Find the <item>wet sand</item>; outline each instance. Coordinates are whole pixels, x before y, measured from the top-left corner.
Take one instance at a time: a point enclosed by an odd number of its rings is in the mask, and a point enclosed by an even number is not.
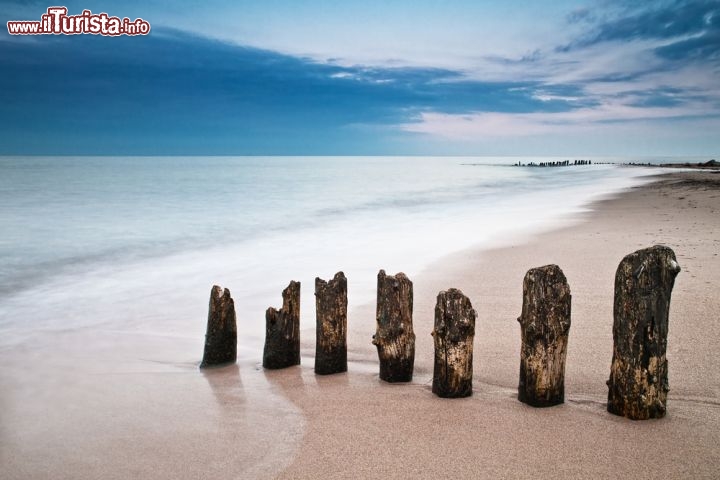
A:
[[[416,377],[410,385],[390,385],[379,381],[366,320],[374,315],[372,304],[356,310],[351,317],[351,358],[362,361],[347,374],[329,378],[314,377],[309,367],[267,374],[269,380],[280,387],[306,416],[306,432],[297,456],[280,478],[544,478],[716,478],[720,469],[720,366],[714,353],[720,339],[718,328],[720,264],[720,175],[702,172],[669,174],[656,183],[596,204],[579,224],[490,251],[468,251],[442,260],[415,279]],[[617,265],[626,253],[659,243],[673,247],[683,270],[676,279],[671,306],[668,347],[670,391],[665,419],[635,422],[606,413],[607,381],[612,356],[613,282]],[[523,277],[528,268],[556,262],[564,270],[572,290],[572,317],[566,375],[566,404],[538,410],[516,401],[520,340],[517,318],[521,310]],[[474,351],[474,396],[464,399],[440,399],[431,394],[433,307],[438,290],[459,287],[472,301],[478,313]]]
[[[374,332],[374,304],[352,308],[349,317],[349,373],[323,377],[313,375],[314,338],[313,319],[303,318],[303,366],[266,372],[259,365],[263,351],[241,348],[237,365],[199,372],[202,338],[189,334],[116,330],[37,332],[22,344],[0,349],[0,463],[4,478],[486,478],[581,478],[716,478],[720,468],[720,374],[714,352],[720,341],[718,326],[720,263],[720,174],[672,172],[655,183],[599,203],[573,225],[488,251],[466,251],[441,260],[413,279],[415,287],[416,368],[413,383],[390,385],[378,380],[377,355],[369,340]],[[612,344],[612,304],[614,272],[623,255],[658,242],[674,248],[682,269],[676,280],[670,311],[668,416],[662,420],[635,422],[611,415],[605,409]],[[516,401],[520,339],[517,319],[521,309],[523,277],[528,268],[556,262],[566,273],[573,296],[572,315],[566,374],[566,404],[537,410]],[[478,312],[475,342],[473,397],[463,399],[440,399],[431,394],[433,309],[437,292],[451,287],[462,288]],[[313,301],[306,287],[303,301]]]

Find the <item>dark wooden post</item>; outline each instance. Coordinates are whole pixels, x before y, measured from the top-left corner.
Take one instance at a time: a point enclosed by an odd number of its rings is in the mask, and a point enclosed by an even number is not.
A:
[[[211,290],[203,359],[200,368],[228,363],[236,361],[237,349],[237,329],[234,303],[229,290],[215,285]]]
[[[347,371],[347,281],[342,271],[338,273],[328,282],[316,277],[315,284],[316,308],[316,344],[315,373],[323,375],[343,372]]]
[[[614,321],[613,330],[614,349],[610,376],[607,408],[609,412],[635,420],[664,417],[666,410],[667,393],[669,389],[666,353],[669,309],[674,280],[680,269],[673,250],[664,246],[653,246],[628,255],[620,262],[615,279]]]
[[[473,354],[473,343],[475,330],[476,312],[472,307],[470,300],[459,290],[455,289],[439,292],[435,309],[434,329],[432,333],[435,348],[433,381],[432,392],[439,396],[447,398],[472,396]]]
[[[263,355],[263,367],[269,369],[278,369],[300,364],[300,282],[291,281],[286,289],[282,291],[283,305],[279,311],[272,307],[268,308],[266,312],[266,336]]]
[[[404,273],[399,273],[394,276],[388,276],[383,269],[379,271],[377,281],[376,333],[373,337],[372,343],[377,346],[380,366],[380,379],[389,382],[408,382],[412,380],[415,349],[415,336],[412,323],[413,303],[413,284]]]
[[[521,326],[521,356],[518,395],[520,401],[535,407],[545,407],[564,403],[564,378],[567,347],[571,318],[571,294],[565,275],[557,265],[548,265],[531,269],[524,276],[522,313],[518,320]]]

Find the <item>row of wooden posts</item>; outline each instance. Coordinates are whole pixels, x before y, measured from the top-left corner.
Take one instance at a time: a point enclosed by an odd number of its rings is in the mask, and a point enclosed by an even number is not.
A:
[[[619,264],[615,279],[613,339],[614,343],[607,406],[608,412],[634,419],[659,418],[665,416],[668,387],[666,351],[670,299],[675,277],[680,270],[674,253],[670,248],[658,245],[629,254]],[[538,408],[564,403],[564,374],[571,315],[571,293],[565,276],[557,264],[529,269],[524,278],[522,311],[519,318],[522,340],[518,400]],[[464,397],[472,395],[473,353],[476,313],[469,300],[460,290],[452,288],[439,293],[435,309],[434,328],[434,367],[432,392],[441,397]],[[408,382],[412,380],[415,349],[415,337],[412,320],[413,302],[413,285],[405,274],[388,275],[382,270],[378,273],[376,329],[372,342],[378,349],[380,379],[389,382]],[[316,344],[315,373],[324,375],[347,371],[347,279],[340,271],[328,282],[315,278],[316,314]],[[269,308],[266,313],[266,336],[263,355],[263,366],[268,369],[278,369],[300,364],[300,283],[292,281],[282,293],[283,305],[281,309]],[[201,367],[236,361],[237,335],[235,309],[229,290],[214,286],[211,293],[204,355]]]

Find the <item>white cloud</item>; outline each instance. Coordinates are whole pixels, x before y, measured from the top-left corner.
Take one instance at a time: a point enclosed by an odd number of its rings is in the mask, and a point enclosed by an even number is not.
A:
[[[552,133],[574,133],[602,128],[624,128],[616,122],[640,122],[718,114],[712,107],[699,103],[686,104],[681,107],[669,107],[659,108],[635,107],[617,101],[605,103],[597,107],[583,108],[565,112],[512,113],[482,112],[470,114],[451,114],[431,112],[422,113],[418,122],[404,124],[400,127],[403,131],[424,134],[457,140],[476,140],[509,137],[524,137]]]

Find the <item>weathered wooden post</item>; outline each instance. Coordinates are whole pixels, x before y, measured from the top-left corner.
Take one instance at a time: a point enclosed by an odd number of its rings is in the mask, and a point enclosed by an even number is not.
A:
[[[380,379],[389,382],[408,382],[412,380],[415,349],[415,337],[412,320],[413,306],[413,284],[404,273],[399,273],[393,276],[387,276],[384,270],[379,271],[377,281],[376,333],[373,337],[372,343],[377,346],[380,366]]]
[[[343,272],[339,272],[328,282],[316,277],[315,284],[316,308],[316,342],[315,373],[323,375],[343,372],[347,371],[347,281]]]
[[[266,336],[263,355],[263,367],[269,369],[278,369],[300,364],[300,282],[293,281],[282,291],[283,305],[279,311],[272,307],[268,308],[266,312]]]
[[[521,315],[518,319],[521,327],[521,356],[518,393],[518,399],[526,404],[537,407],[546,407],[564,403],[564,376],[568,339],[571,320],[571,294],[565,275],[557,265],[549,265],[531,269],[525,275],[523,285],[523,303]]]
[[[659,245],[637,251],[626,256],[618,266],[615,279],[614,321],[613,330],[614,349],[610,377],[607,383],[609,388],[607,408],[609,412],[635,420],[664,417],[666,410],[668,386],[668,368],[666,354],[670,300],[675,278],[680,269],[672,249]]]
[[[203,359],[200,368],[223,364],[236,361],[237,349],[237,329],[234,302],[228,289],[214,285],[211,290]]]
[[[437,396],[448,398],[472,396],[473,354],[473,343],[475,330],[476,312],[472,307],[470,300],[458,289],[451,288],[447,291],[441,291],[438,296],[435,310],[434,329],[432,333],[435,349],[433,383],[432,390]]]

